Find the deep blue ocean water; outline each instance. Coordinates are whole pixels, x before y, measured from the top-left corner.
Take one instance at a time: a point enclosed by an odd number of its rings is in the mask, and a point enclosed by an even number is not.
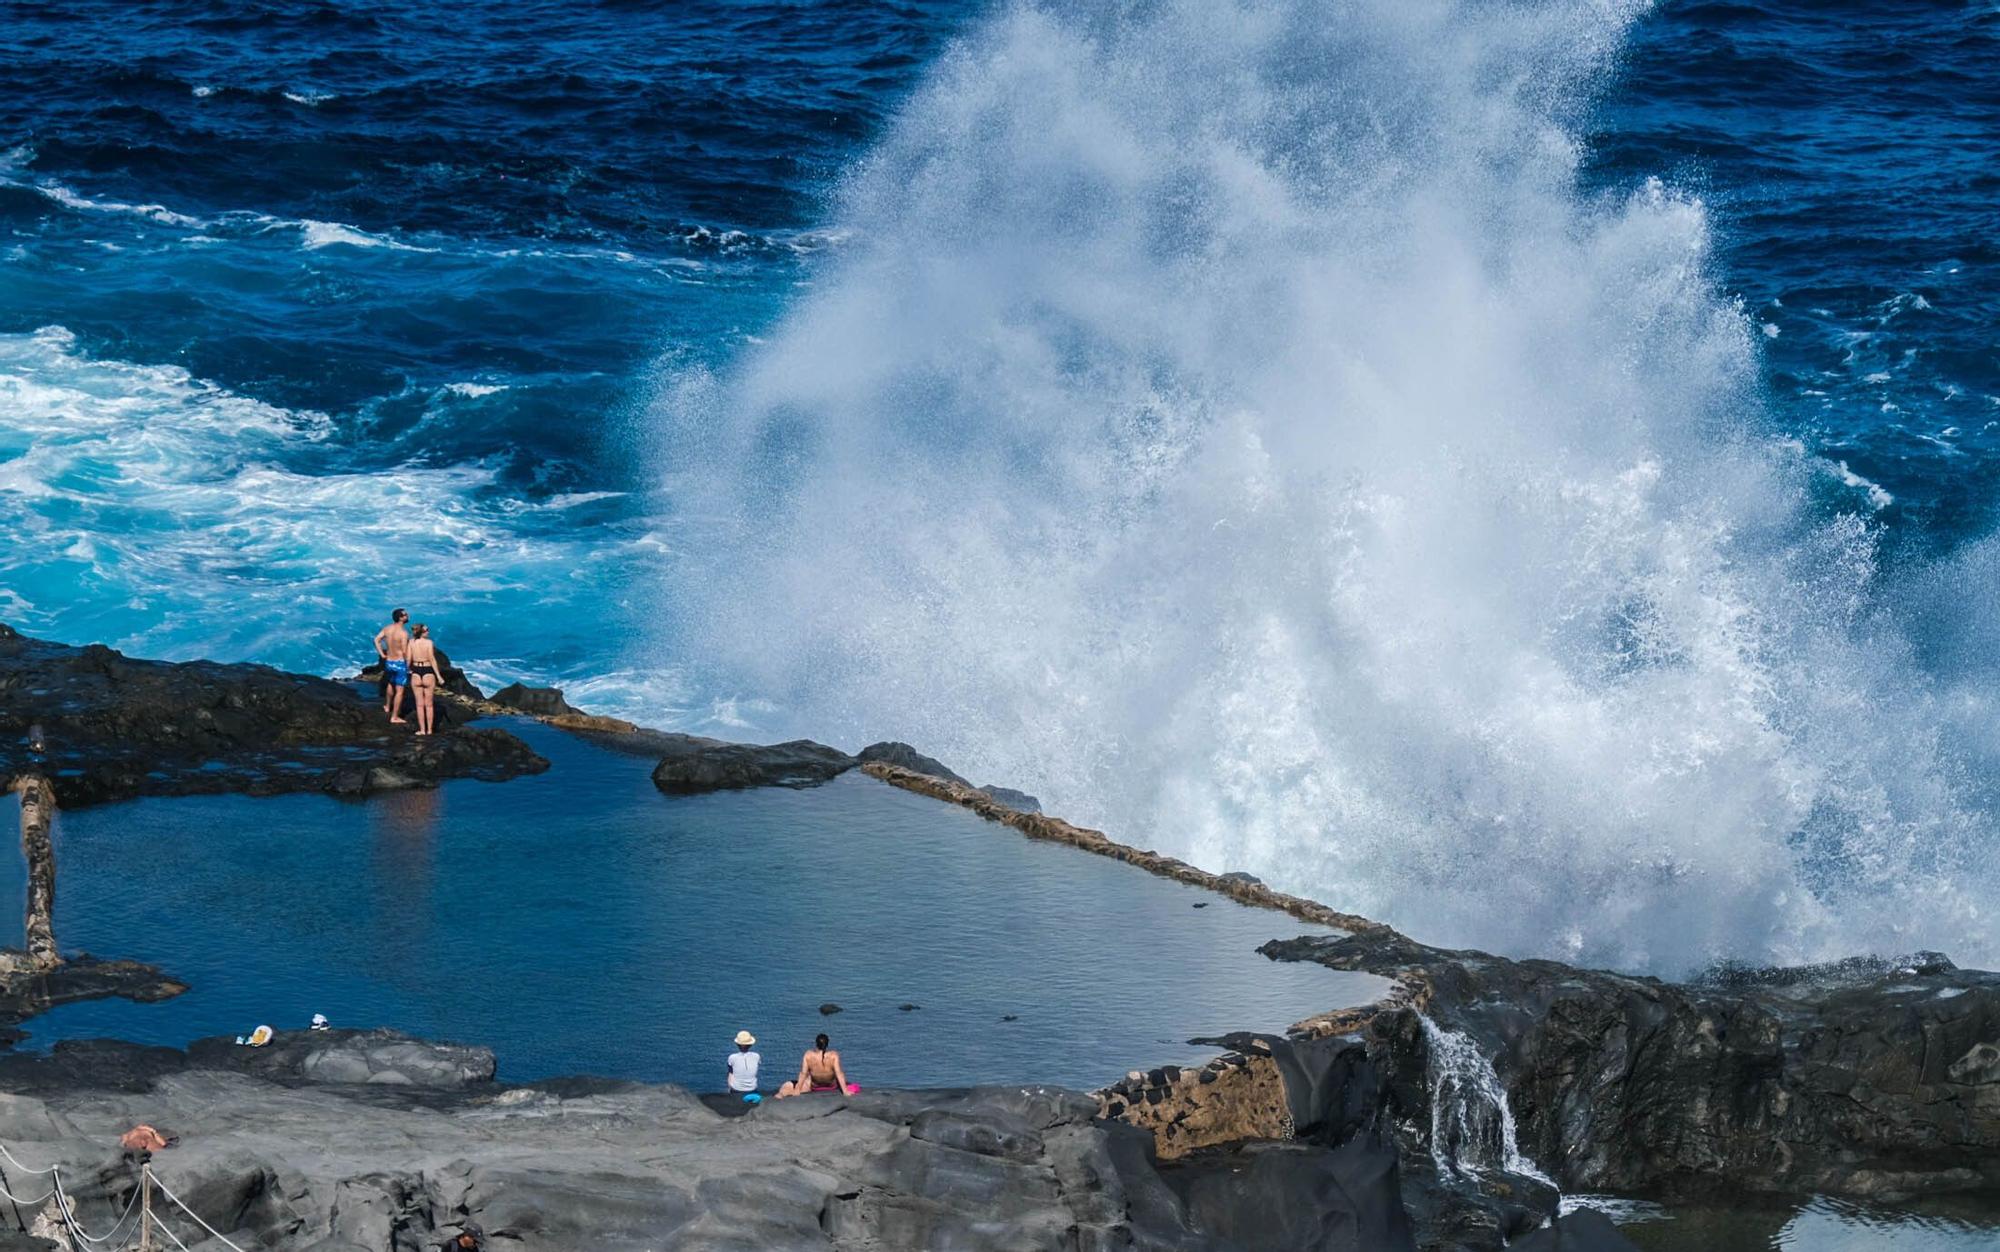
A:
[[[676,541],[634,432],[663,361],[721,362],[767,325],[836,237],[818,228],[822,194],[966,10],[951,4],[806,3],[142,4],[108,2],[0,7],[0,523],[11,538],[0,564],[0,616],[32,632],[169,656],[250,657],[324,673],[351,665],[389,604],[407,602],[483,673],[611,679],[600,704],[672,703],[672,688],[614,686],[635,611],[631,583],[658,578]]]
[[[483,675],[585,682],[600,705],[661,720],[699,721],[717,711],[671,658],[629,654],[684,538],[647,441],[648,409],[662,373],[694,362],[724,369],[843,245],[828,196],[943,46],[994,7],[980,2],[483,3],[114,3],[0,5],[0,525],[0,616],[34,633],[170,656],[248,657],[328,673],[353,663],[383,608],[407,600]],[[1878,514],[1894,545],[1933,555],[1992,528],[1988,488],[2000,459],[1999,255],[2000,17],[1986,4],[1900,0],[1840,6],[1667,2],[1640,19],[1586,120],[1588,186],[1615,196],[1656,175],[1705,198],[1720,232],[1719,285],[1765,328],[1765,377],[1779,422],[1865,483],[1825,503]]]

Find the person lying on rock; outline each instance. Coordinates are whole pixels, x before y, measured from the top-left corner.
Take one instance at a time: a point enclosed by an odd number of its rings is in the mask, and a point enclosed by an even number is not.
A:
[[[816,1037],[814,1048],[804,1053],[798,1077],[782,1086],[777,1094],[781,1098],[817,1092],[840,1092],[851,1093],[858,1090],[857,1086],[850,1084],[844,1072],[840,1055],[837,1051],[830,1049],[828,1035],[821,1034]]]
[[[761,1059],[760,1054],[753,1050],[756,1042],[755,1037],[746,1030],[739,1030],[734,1039],[738,1051],[726,1057],[727,1088],[731,1094],[740,1096],[747,1102],[756,1103],[758,1081],[757,1077]]]

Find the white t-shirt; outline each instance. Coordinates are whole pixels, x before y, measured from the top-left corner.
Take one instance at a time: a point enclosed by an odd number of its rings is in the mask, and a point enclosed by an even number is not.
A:
[[[757,1087],[757,1076],[761,1058],[757,1051],[739,1051],[728,1056],[726,1062],[729,1074],[728,1085],[731,1091],[743,1093],[754,1092]]]

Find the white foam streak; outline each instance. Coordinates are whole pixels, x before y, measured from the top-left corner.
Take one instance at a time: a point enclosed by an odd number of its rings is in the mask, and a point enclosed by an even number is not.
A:
[[[408,244],[385,235],[375,234],[347,224],[306,219],[301,221],[273,224],[298,227],[303,233],[303,246],[310,251],[333,246],[345,246],[366,249],[382,248],[395,251],[433,253],[438,249]]]
[[[32,188],[51,201],[76,211],[137,216],[166,225],[187,228],[199,228],[205,224],[201,219],[177,212],[157,204],[134,204],[110,200],[93,199],[82,195],[59,183],[51,182],[32,183]]]
[[[665,405],[667,475],[694,516],[715,519],[704,580],[677,579],[665,620],[678,648],[718,659],[748,698],[776,701],[791,729],[846,743],[904,737],[971,773],[1034,790],[1053,811],[1220,869],[1240,869],[1436,939],[1671,970],[1721,954],[1788,959],[1931,946],[1990,960],[1996,875],[1985,816],[1967,798],[1928,685],[1898,637],[1868,617],[1874,532],[1854,515],[1816,524],[1806,506],[1817,468],[1760,429],[1755,328],[1713,289],[1705,206],[1654,182],[1613,203],[1579,198],[1571,117],[1615,55],[1634,4],[1165,0],[1073,16],[1015,3],[944,60],[849,187],[839,218],[853,240],[809,299],[728,379],[680,376]]]

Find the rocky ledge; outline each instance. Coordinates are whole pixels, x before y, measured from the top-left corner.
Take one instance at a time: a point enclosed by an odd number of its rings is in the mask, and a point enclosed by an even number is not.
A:
[[[50,780],[61,804],[73,807],[146,795],[317,791],[352,794],[434,785],[445,778],[505,779],[546,769],[548,763],[503,729],[463,728],[425,741],[386,723],[372,690],[255,665],[138,660],[103,646],[73,647],[32,639],[0,624],[0,789],[12,790],[18,779],[37,774]]]
[[[555,1252],[655,1249],[1018,1250],[1146,1249],[1215,1252],[1314,1248],[1382,1252],[1413,1246],[1396,1195],[1394,1153],[1360,1142],[1334,1154],[1269,1144],[1197,1162],[1155,1163],[1144,1132],[1099,1118],[1094,1097],[1052,1087],[1020,1087],[808,1097],[754,1108],[706,1101],[679,1088],[576,1080],[520,1086],[493,1084],[489,1055],[390,1035],[288,1034],[264,1050],[207,1040],[186,1052],[104,1043],[61,1046],[50,1057],[0,1059],[0,1139],[28,1167],[59,1165],[86,1231],[112,1231],[140,1185],[137,1162],[117,1149],[120,1134],[142,1122],[179,1137],[178,1146],[154,1152],[153,1169],[167,1188],[238,1245],[329,1252],[408,1252],[475,1225],[494,1248]],[[22,1211],[23,1224],[40,1233],[62,1229],[53,1202]],[[169,1208],[167,1224],[192,1244],[198,1229]]]
[[[807,739],[771,745],[750,745],[654,731],[637,731],[632,742],[661,757],[652,779],[663,792],[679,795],[768,786],[806,787],[819,785],[857,767],[893,767],[945,780],[1003,803],[1016,811],[1039,812],[1039,801],[1024,792],[997,786],[975,787],[937,760],[920,753],[908,744],[890,741],[873,744],[853,755]]]
[[[1296,1036],[1346,1038],[1381,1069],[1389,1108],[1424,1109],[1416,1091],[1436,1086],[1441,1052],[1463,1040],[1503,1084],[1521,1151],[1567,1189],[1605,1191],[1735,1188],[1793,1193],[1820,1192],[1884,1201],[2000,1187],[2000,975],[1958,969],[1938,954],[1801,969],[1727,970],[1689,984],[1432,948],[1391,933],[1272,942],[1266,955],[1391,976],[1398,988],[1388,1004],[1302,1024]]]

